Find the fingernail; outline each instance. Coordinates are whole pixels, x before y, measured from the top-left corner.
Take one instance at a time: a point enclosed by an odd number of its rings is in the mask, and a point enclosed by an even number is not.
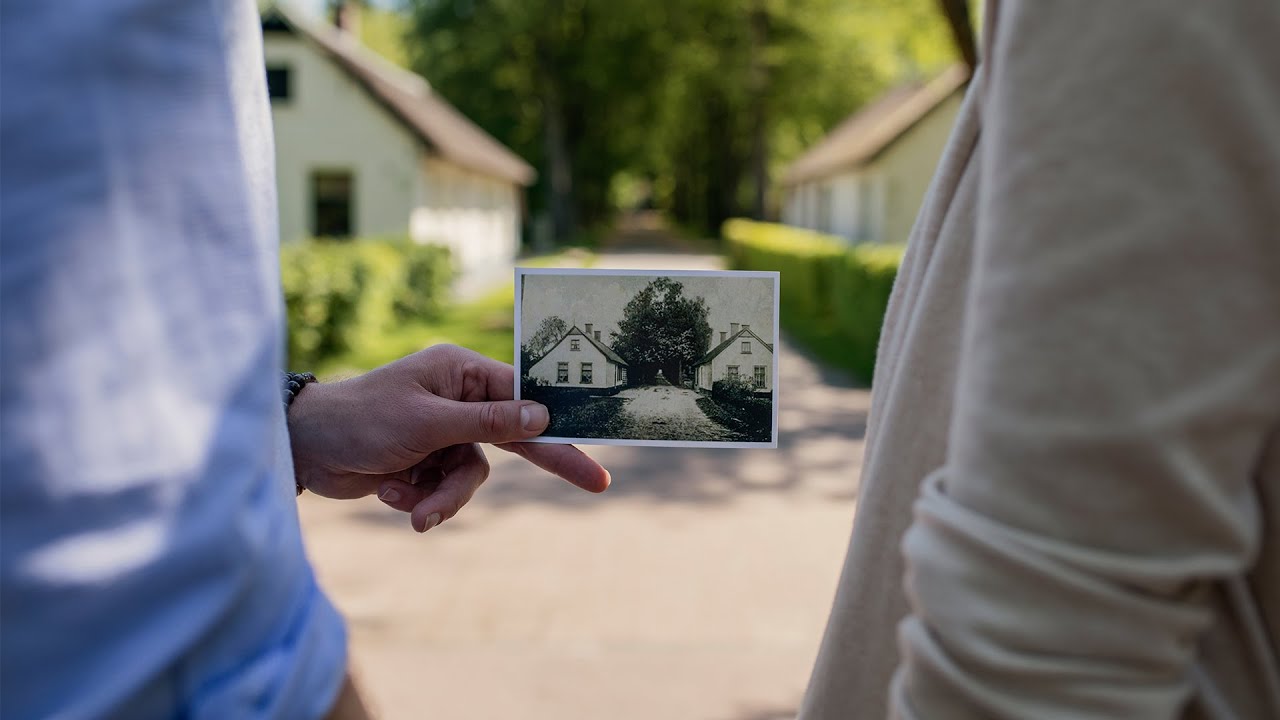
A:
[[[530,431],[543,429],[548,423],[549,419],[548,409],[541,404],[531,403],[521,407],[521,422],[524,429]]]
[[[441,522],[441,515],[438,513],[433,513],[427,517],[425,525],[422,531],[425,533],[437,525]]]
[[[378,495],[379,499],[385,503],[394,503],[400,500],[402,496],[398,490],[389,487],[382,490]]]

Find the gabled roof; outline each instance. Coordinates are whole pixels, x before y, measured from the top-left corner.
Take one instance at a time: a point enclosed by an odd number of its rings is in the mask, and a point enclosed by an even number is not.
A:
[[[772,353],[775,350],[773,344],[766,342],[752,331],[744,328],[737,333],[723,341],[705,354],[699,360],[694,363],[694,367],[704,364],[709,362],[744,335],[749,335],[763,345]]]
[[[465,168],[527,186],[533,183],[537,173],[530,165],[467,118],[431,88],[424,78],[396,66],[330,26],[313,22],[281,5],[274,5],[263,12],[264,29],[278,30],[283,28],[296,33],[312,43],[432,150],[447,160]]]
[[[630,365],[614,351],[606,345],[580,330],[574,325],[570,330],[565,333],[557,342],[553,344],[549,350],[530,364],[530,368],[535,365],[550,354],[556,348],[567,338],[573,335],[580,335],[584,337],[612,363],[626,367]]]
[[[782,184],[789,185],[828,176],[842,169],[858,167],[878,157],[911,129],[955,94],[962,92],[971,77],[965,65],[954,65],[928,83],[915,82],[900,86],[883,95],[847,118],[794,162],[784,173]]]

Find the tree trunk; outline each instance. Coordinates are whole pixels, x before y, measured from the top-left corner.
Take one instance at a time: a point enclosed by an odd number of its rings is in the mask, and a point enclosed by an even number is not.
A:
[[[764,59],[768,35],[768,15],[763,6],[762,0],[756,0],[751,12],[750,74],[749,78],[752,108],[752,130],[751,171],[754,179],[752,217],[757,220],[766,220],[766,196],[768,185],[766,95],[768,83],[768,71]]]
[[[963,60],[968,66],[971,73],[976,69],[978,61],[975,35],[971,19],[968,0],[938,0],[952,32],[953,39]],[[988,11],[992,10],[988,3]]]
[[[551,216],[553,237],[561,243],[571,240],[576,229],[576,219],[574,215],[572,157],[568,146],[564,107],[558,84],[544,68],[543,80],[544,138],[549,178],[547,183],[548,205]]]

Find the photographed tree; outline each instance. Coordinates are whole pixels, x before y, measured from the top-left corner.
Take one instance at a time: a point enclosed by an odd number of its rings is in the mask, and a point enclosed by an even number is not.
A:
[[[521,345],[521,367],[527,370],[536,360],[551,349],[564,335],[569,329],[567,324],[560,316],[553,315],[544,319],[527,342]]]
[[[671,278],[663,277],[653,280],[627,303],[618,331],[611,332],[612,348],[631,365],[632,383],[653,384],[660,369],[664,379],[673,384],[683,384],[694,362],[708,351],[711,334],[708,318],[709,310],[703,297],[686,297],[683,284]]]

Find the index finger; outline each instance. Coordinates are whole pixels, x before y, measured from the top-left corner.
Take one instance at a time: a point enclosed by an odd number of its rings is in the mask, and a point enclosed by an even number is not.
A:
[[[464,401],[491,400],[498,401],[514,399],[515,376],[513,366],[470,351],[471,356],[463,364],[463,388],[457,400]]]
[[[555,475],[584,490],[595,493],[600,493],[607,489],[611,482],[610,472],[573,445],[566,445],[516,442],[495,445],[501,449],[519,455],[533,464]]]

